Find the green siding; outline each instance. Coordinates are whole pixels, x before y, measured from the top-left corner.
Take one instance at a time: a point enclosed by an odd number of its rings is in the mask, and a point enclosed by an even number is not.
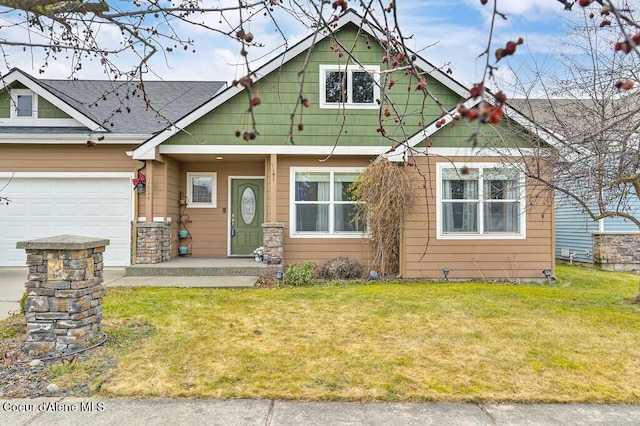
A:
[[[38,118],[46,119],[72,118],[64,112],[42,97],[38,97]]]
[[[483,147],[526,147],[530,146],[530,142],[519,133],[514,133],[513,127],[518,125],[513,123],[507,123],[508,119],[504,119],[503,122],[496,126],[485,124],[481,124],[478,129],[478,122],[469,122],[465,120],[455,121],[441,129],[429,138],[432,147],[453,147],[468,148],[472,146],[473,142],[471,138],[475,131],[478,130],[477,145]],[[424,147],[427,142],[421,142],[416,147]]]
[[[248,97],[244,91],[187,127],[186,131],[171,138],[164,144],[240,144],[281,145],[289,143],[290,117],[297,99],[300,86],[299,71],[303,68],[306,51],[254,84],[254,92],[261,97],[261,104],[254,109],[259,135],[256,140],[248,142],[233,135],[238,130],[242,132],[251,128],[251,118],[248,112]],[[358,146],[365,145],[389,146],[393,143],[380,135],[377,131],[382,116],[387,135],[404,140],[401,129],[394,121],[395,116],[383,117],[384,104],[381,109],[329,109],[319,108],[320,93],[319,80],[320,65],[345,65],[347,60],[347,55],[340,56],[333,50],[331,37],[316,44],[306,72],[303,95],[313,104],[308,108],[299,108],[293,126],[294,142],[298,145],[333,145],[340,134],[340,145]],[[400,72],[390,77],[397,81],[387,93],[401,110],[404,120],[407,137],[419,131],[423,125],[428,124],[439,118],[441,110],[432,99],[415,90],[417,79]],[[337,35],[346,49],[355,44],[353,54],[365,65],[378,65],[384,70],[382,59],[385,54],[381,46],[370,39],[357,35],[357,27],[344,27]],[[460,101],[460,97],[430,77],[426,80],[430,90],[447,109],[451,109]],[[297,131],[300,111],[303,113],[304,131]]]
[[[10,106],[11,108],[10,96],[8,92],[3,90],[0,94],[0,118],[10,118]]]

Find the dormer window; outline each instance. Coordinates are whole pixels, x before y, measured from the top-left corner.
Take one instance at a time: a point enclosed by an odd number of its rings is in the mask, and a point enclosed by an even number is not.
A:
[[[379,89],[378,85],[379,73],[379,66],[339,65],[322,65],[320,68],[320,108],[329,108],[374,109],[379,108],[378,100],[379,98]]]
[[[12,103],[11,112],[11,118],[37,118],[37,95],[32,92],[32,91],[24,89],[14,89],[11,92]]]

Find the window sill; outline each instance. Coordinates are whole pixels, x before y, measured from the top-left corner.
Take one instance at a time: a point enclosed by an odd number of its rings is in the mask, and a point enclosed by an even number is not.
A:
[[[373,110],[380,109],[380,107],[377,103],[367,104],[342,103],[341,103],[321,103],[319,106],[320,109],[354,109],[369,110]]]
[[[320,239],[346,239],[370,239],[370,234],[366,233],[332,233],[314,232],[316,233],[308,232],[291,232],[290,238]]]
[[[210,203],[190,203],[185,206],[188,208],[216,208],[218,207],[214,204]]]
[[[516,234],[506,233],[502,234],[498,233],[492,234],[481,234],[467,233],[445,234],[439,233],[436,238],[439,240],[522,240],[526,239],[526,234]]]

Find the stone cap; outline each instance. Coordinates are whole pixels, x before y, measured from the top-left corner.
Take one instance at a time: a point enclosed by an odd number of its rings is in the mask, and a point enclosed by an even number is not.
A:
[[[592,231],[592,234],[595,235],[640,235],[640,231]]]
[[[55,236],[17,242],[16,249],[40,249],[63,250],[79,250],[106,246],[110,244],[110,240],[102,238],[80,236],[74,235],[59,235]]]
[[[284,223],[280,222],[267,222],[260,225],[264,228],[284,228]]]

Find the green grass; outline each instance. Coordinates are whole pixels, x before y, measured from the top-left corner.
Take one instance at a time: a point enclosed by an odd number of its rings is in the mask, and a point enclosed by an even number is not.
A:
[[[111,340],[105,349],[117,362],[117,367],[91,380],[93,390],[103,396],[138,396],[299,399],[297,400],[584,402],[640,403],[640,306],[630,301],[639,292],[637,275],[605,272],[579,267],[557,266],[557,280],[547,284],[431,283],[391,283],[319,286],[300,288],[233,290],[162,288],[110,288],[104,304],[105,329]],[[88,373],[81,366],[57,372],[60,382],[83,380]]]

